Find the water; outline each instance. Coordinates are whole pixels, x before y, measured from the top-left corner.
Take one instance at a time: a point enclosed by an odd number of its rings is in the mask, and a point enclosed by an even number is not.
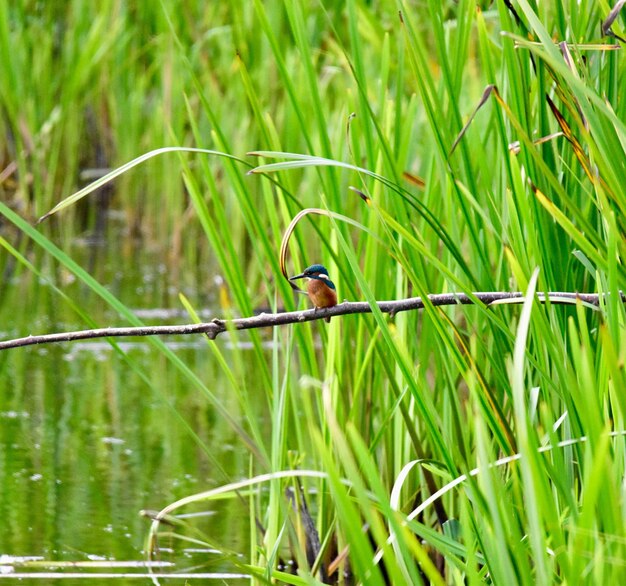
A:
[[[110,583],[113,573],[117,584],[135,584],[139,581],[127,575],[147,572],[145,567],[112,566],[112,562],[142,562],[150,521],[138,513],[145,509],[158,510],[178,499],[228,482],[213,464],[218,463],[232,479],[246,475],[250,459],[228,424],[218,418],[206,399],[157,351],[143,339],[124,340],[118,353],[102,340],[14,349],[0,353],[0,517],[3,525],[0,544],[0,579],[36,569],[11,565],[16,559],[41,560],[40,579],[26,579],[21,583],[84,584],[84,573],[92,574],[89,584]],[[136,309],[146,323],[184,323],[191,321],[180,313],[176,292],[181,289],[208,316],[213,294],[194,285],[210,281],[210,266],[204,274],[187,275],[183,283],[173,283],[158,253],[124,253],[124,246],[95,250],[79,242],[71,255],[85,266],[91,264],[94,276],[111,288],[123,302]],[[0,300],[0,331],[2,338],[86,328],[85,324],[46,282],[18,269],[3,285]],[[184,521],[235,551],[248,552],[249,523],[246,506],[236,499],[183,511],[198,514]],[[192,573],[216,573],[238,571],[228,558],[213,548],[162,538],[161,567],[151,569],[156,573],[183,572],[189,580]],[[227,404],[232,402],[227,385],[213,362],[202,336],[167,340],[172,350]],[[125,324],[88,290],[40,257],[34,262],[102,326]],[[104,567],[46,567],[45,560],[104,563]],[[198,445],[189,430],[198,435],[204,446]],[[59,579],[57,572],[79,577]],[[247,583],[230,577],[226,583]],[[183,578],[159,583],[184,583]]]

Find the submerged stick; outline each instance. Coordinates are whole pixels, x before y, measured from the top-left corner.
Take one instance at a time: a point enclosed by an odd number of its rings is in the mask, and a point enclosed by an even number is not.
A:
[[[113,327],[24,337],[0,342],[0,350],[25,346],[111,337],[136,337],[160,335],[175,335],[206,334],[210,339],[214,339],[220,334],[229,330],[243,330],[279,326],[295,323],[312,321],[340,315],[371,313],[373,309],[368,302],[345,302],[329,308],[277,313],[263,313],[254,316],[229,320],[215,319],[210,322],[194,324],[166,326]],[[478,301],[487,305],[521,303],[525,300],[522,292],[478,292],[470,295],[462,293],[429,294],[428,299],[433,306],[472,305]],[[566,292],[551,292],[546,295],[542,293],[536,294],[540,303],[548,301],[553,304],[574,304],[581,302],[594,308],[599,306],[601,295]],[[392,316],[399,312],[422,309],[426,303],[421,296],[398,300],[376,302],[379,310]],[[620,292],[621,302],[626,302],[626,296]]]

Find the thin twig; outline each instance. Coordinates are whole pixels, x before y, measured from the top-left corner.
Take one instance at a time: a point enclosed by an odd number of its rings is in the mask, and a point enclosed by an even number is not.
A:
[[[328,308],[270,314],[265,312],[255,316],[230,320],[215,319],[207,323],[167,326],[113,327],[24,337],[0,342],[0,350],[31,345],[64,342],[98,338],[131,337],[173,335],[206,334],[210,339],[215,339],[218,335],[231,329],[240,330],[279,326],[294,323],[305,322],[342,315],[371,313],[372,309],[368,302],[347,302]],[[524,295],[520,292],[482,292],[470,294],[458,293],[435,294],[427,296],[432,306],[471,305],[479,301],[486,305],[524,301]],[[600,301],[599,294],[583,294],[568,292],[555,292],[547,294],[551,304],[572,304],[578,301],[597,307]],[[393,315],[399,312],[422,309],[425,301],[420,297],[398,300],[377,302],[381,312]],[[547,298],[544,294],[538,293],[539,302],[544,303]],[[626,296],[620,292],[622,302],[626,302]]]

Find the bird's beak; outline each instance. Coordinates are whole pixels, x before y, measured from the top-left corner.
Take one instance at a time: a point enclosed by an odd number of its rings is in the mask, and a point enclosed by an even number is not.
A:
[[[301,274],[297,275],[289,278],[290,281],[293,281],[298,279],[306,277],[304,273]]]

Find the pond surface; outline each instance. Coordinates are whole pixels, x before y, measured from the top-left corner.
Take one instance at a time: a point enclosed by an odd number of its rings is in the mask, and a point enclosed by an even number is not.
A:
[[[54,572],[96,574],[88,583],[110,583],[107,573],[117,573],[116,584],[138,584],[143,580],[120,577],[131,573],[146,574],[146,567],[129,567],[121,562],[145,560],[144,547],[151,521],[139,511],[158,510],[178,499],[246,476],[250,457],[230,428],[170,362],[144,339],[124,339],[117,350],[103,340],[13,349],[0,353],[0,513],[4,530],[0,531],[0,579],[14,572],[33,572],[33,567],[11,568],[14,559],[89,562],[93,567],[61,568],[43,567],[47,577],[25,580],[21,583],[58,584],[85,583],[85,577],[56,579]],[[180,289],[207,317],[212,297],[210,266],[202,274],[181,270],[185,282],[172,282],[171,271],[160,262],[160,252],[144,253],[138,248],[111,245],[121,239],[110,238],[105,249],[96,249],[79,242],[70,253],[84,268],[91,264],[93,274],[148,324],[191,322],[182,312],[176,294]],[[27,335],[89,328],[48,283],[18,268],[4,282],[0,298],[0,336],[5,339]],[[235,551],[248,552],[249,526],[247,508],[234,499],[191,511],[196,516],[187,520]],[[233,565],[220,552],[195,544],[161,543],[161,557],[154,573],[233,572]],[[232,402],[229,389],[211,357],[204,336],[165,339],[171,349],[191,368],[228,407]],[[81,307],[101,326],[126,325],[93,294],[36,253],[29,259],[71,298],[79,298]],[[166,579],[163,584],[183,584],[184,579]],[[0,260],[5,268],[9,259],[2,250]],[[214,468],[217,461],[229,478]],[[206,292],[196,284],[208,281]],[[190,432],[197,434],[204,446],[199,445]],[[247,583],[230,577],[226,583]]]

